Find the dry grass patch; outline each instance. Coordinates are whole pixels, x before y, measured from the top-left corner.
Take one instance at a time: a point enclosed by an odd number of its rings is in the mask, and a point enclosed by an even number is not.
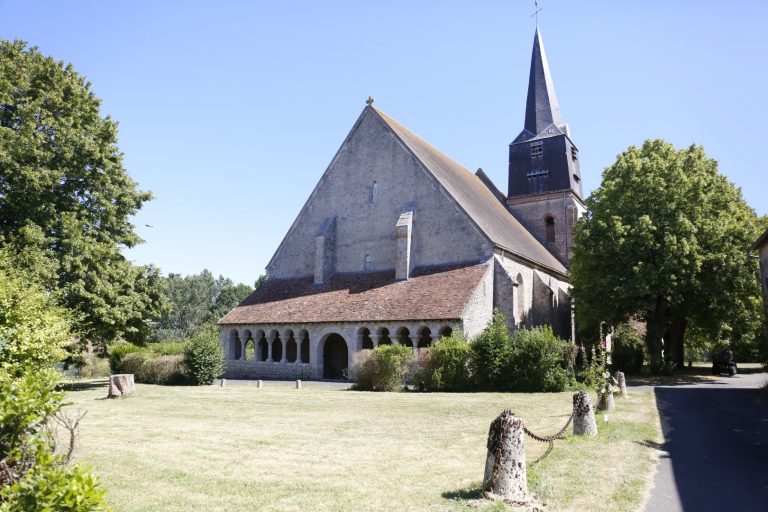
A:
[[[479,488],[485,460],[485,441],[490,422],[505,407],[517,412],[534,432],[551,433],[563,426],[571,407],[571,393],[549,394],[474,393],[470,394],[369,393],[314,387],[297,390],[278,385],[259,390],[251,386],[211,387],[164,387],[139,384],[136,396],[116,401],[104,400],[107,385],[69,392],[73,406],[90,411],[82,423],[78,459],[92,464],[109,491],[108,500],[116,511],[315,511],[437,511],[478,510],[472,500]],[[597,439],[569,439],[560,442],[546,459],[529,467],[529,484],[551,510],[630,510],[638,508],[654,468],[658,418],[652,393],[639,393],[618,404],[618,409],[607,425],[598,420],[601,434]],[[529,464],[543,454],[547,446],[527,440]],[[488,504],[479,510],[499,510],[499,506]]]

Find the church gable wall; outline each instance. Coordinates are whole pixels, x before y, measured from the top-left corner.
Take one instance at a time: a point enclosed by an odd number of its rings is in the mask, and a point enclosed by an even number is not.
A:
[[[486,273],[469,300],[462,315],[462,321],[464,334],[469,338],[476,336],[491,322],[493,313],[494,281],[494,270],[493,263],[488,265]]]
[[[480,261],[491,256],[492,245],[435,180],[397,139],[372,110],[367,109],[322,177],[267,268],[270,278],[291,278],[313,274],[315,258],[315,237],[323,221],[330,216],[336,215],[335,272],[340,273],[394,269],[396,256],[395,226],[403,211],[413,210],[412,242],[410,267]]]

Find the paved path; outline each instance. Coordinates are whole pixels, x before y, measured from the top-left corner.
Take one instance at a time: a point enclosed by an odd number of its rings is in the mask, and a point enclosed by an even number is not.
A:
[[[756,402],[757,390],[766,380],[767,374],[748,374],[705,383],[674,386],[661,386],[654,388],[661,416],[665,442],[661,448],[663,452],[659,461],[650,500],[645,510],[651,512],[768,511],[768,404]]]

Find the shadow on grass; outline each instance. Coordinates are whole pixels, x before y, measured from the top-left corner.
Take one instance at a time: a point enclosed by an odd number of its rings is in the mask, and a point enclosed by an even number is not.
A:
[[[444,492],[440,495],[444,498],[450,500],[478,500],[483,499],[482,482],[478,482],[467,488],[454,491]]]
[[[657,450],[664,450],[664,444],[651,440],[645,439],[647,440],[639,441],[632,441],[636,444]]]
[[[98,379],[100,380],[79,381],[62,382],[58,384],[58,389],[65,391],[82,391],[99,388],[103,388],[109,384],[109,379]]]

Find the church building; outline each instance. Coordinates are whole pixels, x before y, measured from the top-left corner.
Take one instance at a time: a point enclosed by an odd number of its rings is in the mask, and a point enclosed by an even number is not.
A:
[[[494,308],[501,310],[511,329],[549,324],[558,336],[572,338],[571,310],[567,264],[572,250],[572,226],[584,211],[577,149],[561,116],[539,29],[535,33],[523,130],[509,146],[509,181],[506,195],[480,170],[473,173],[368,102],[269,262],[266,282],[219,321],[229,378],[345,378],[355,352],[397,342],[417,350],[430,346],[439,337],[462,331],[469,338],[479,334],[491,320]]]

